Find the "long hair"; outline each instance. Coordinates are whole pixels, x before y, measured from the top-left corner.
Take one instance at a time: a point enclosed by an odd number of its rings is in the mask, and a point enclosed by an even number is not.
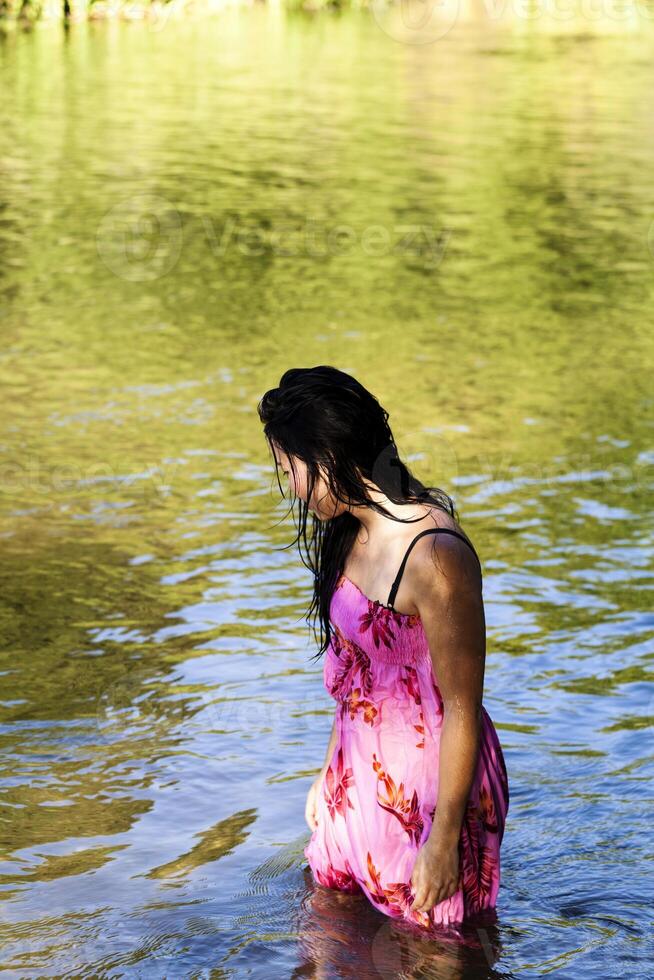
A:
[[[278,386],[267,391],[258,403],[258,414],[264,425],[264,434],[273,457],[279,490],[284,497],[273,443],[287,455],[295,475],[294,458],[302,460],[307,466],[307,502],[298,497],[297,534],[290,546],[297,543],[301,561],[314,575],[314,594],[306,618],[307,624],[313,617],[313,631],[319,643],[318,658],[327,650],[332,634],[330,611],[332,596],[359,527],[359,522],[348,510],[323,522],[313,514],[311,533],[307,535],[308,506],[317,479],[322,476],[334,498],[349,505],[367,506],[400,523],[416,522],[419,518],[400,519],[371,498],[364,481],[371,481],[394,503],[428,503],[437,506],[459,522],[452,498],[440,488],[423,486],[401,459],[388,423],[389,414],[366,388],[352,376],[332,366],[321,365],[311,368],[292,368],[283,373]],[[315,621],[320,625],[319,638]]]

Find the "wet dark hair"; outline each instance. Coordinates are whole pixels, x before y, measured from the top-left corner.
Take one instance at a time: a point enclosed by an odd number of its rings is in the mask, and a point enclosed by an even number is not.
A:
[[[388,423],[389,414],[366,388],[349,374],[329,365],[322,365],[311,368],[292,368],[283,373],[278,386],[267,391],[259,401],[258,412],[273,459],[280,492],[284,496],[273,444],[287,455],[294,472],[293,456],[307,465],[307,503],[298,497],[298,534],[288,547],[297,543],[302,562],[314,574],[314,594],[306,619],[314,618],[313,629],[317,637],[316,620],[319,616],[320,628],[318,658],[327,650],[331,636],[330,607],[333,593],[360,525],[349,511],[324,521],[314,516],[311,537],[307,539],[308,506],[317,479],[322,476],[334,498],[350,505],[365,505],[401,523],[412,523],[421,518],[397,518],[370,497],[362,478],[373,481],[391,501],[398,504],[420,502],[435,505],[459,521],[452,498],[438,487],[424,487],[401,459]],[[305,560],[300,539],[306,551]]]

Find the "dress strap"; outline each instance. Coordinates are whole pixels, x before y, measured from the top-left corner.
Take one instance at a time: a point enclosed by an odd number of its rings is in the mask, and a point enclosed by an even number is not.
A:
[[[403,559],[389,595],[388,606],[393,607],[399,585],[410,553],[414,545],[423,535],[433,533],[446,533],[458,537],[466,543],[472,550],[481,568],[481,563],[476,551],[470,542],[461,534],[453,529],[443,528],[430,528],[422,531],[415,537],[408,547]]]

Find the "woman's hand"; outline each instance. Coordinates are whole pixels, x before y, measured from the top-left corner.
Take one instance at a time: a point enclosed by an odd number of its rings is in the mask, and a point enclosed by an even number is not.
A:
[[[455,894],[460,886],[458,841],[429,837],[418,852],[410,880],[414,893],[413,910],[426,913],[434,906]]]
[[[323,781],[325,776],[325,772],[321,771],[312,784],[307,795],[305,810],[305,819],[310,829],[313,831],[317,828],[317,805],[318,795],[321,790]]]

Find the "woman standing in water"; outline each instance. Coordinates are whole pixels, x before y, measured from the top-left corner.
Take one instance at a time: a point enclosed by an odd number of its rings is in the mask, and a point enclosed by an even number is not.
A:
[[[482,703],[486,637],[481,568],[475,549],[458,524],[452,500],[441,489],[424,487],[400,460],[386,412],[372,394],[351,376],[330,366],[286,370],[278,387],[266,392],[257,408],[277,467],[281,468],[299,505],[299,531],[315,581],[310,611],[319,619],[324,685],[335,702],[334,724],[324,764],[307,797],[306,816],[312,835],[304,852],[317,884],[351,893],[362,892],[382,913],[426,927],[459,922],[495,906],[500,882],[500,849],[509,802],[508,776],[497,732]],[[313,513],[313,534],[307,546],[307,512]]]

